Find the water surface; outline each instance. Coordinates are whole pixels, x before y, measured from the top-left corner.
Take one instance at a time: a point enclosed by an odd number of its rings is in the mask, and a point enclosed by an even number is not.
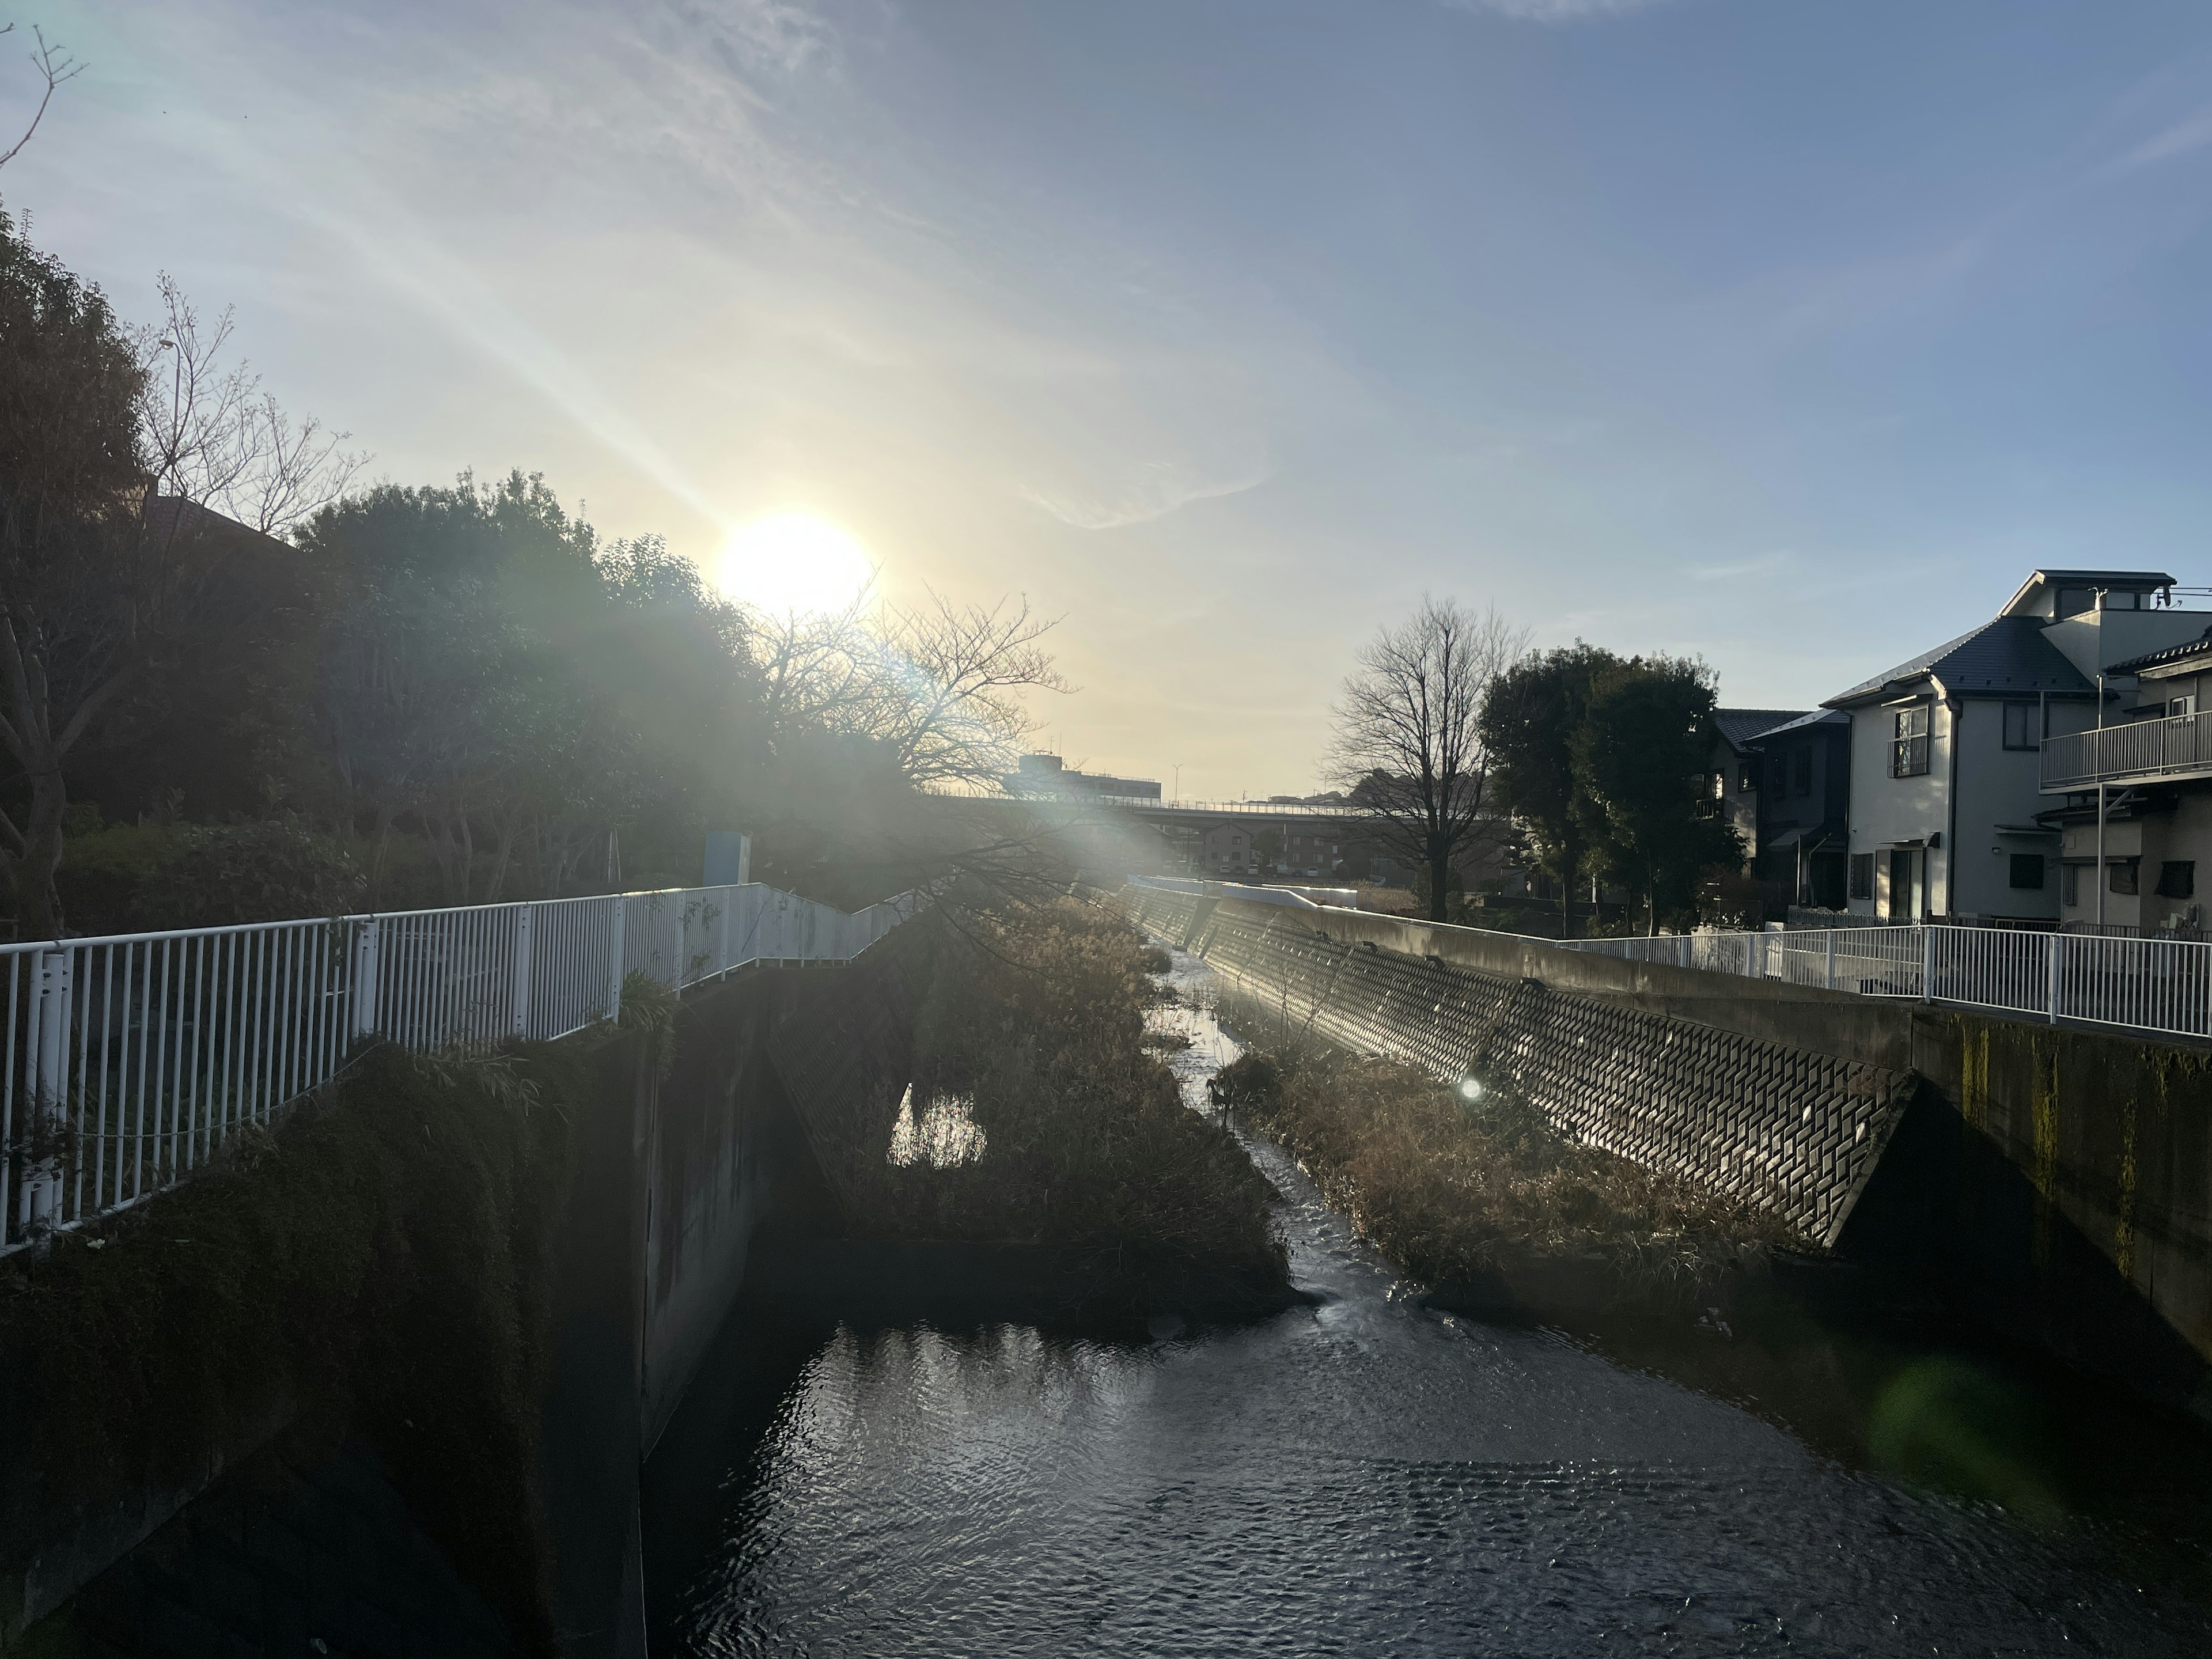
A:
[[[648,1579],[659,1638],[692,1653],[906,1655],[1374,1654],[2212,1654],[2212,1620],[2178,1587],[2174,1528],[2162,1521],[2019,1510],[1914,1486],[1814,1449],[1770,1419],[1548,1330],[1486,1327],[1427,1310],[1272,1146],[1249,1148],[1280,1190],[1293,1276],[1318,1302],[1241,1329],[1188,1329],[1173,1308],[1156,1311],[1149,1341],[1084,1340],[1006,1324],[957,1330],[741,1310],[720,1358],[648,1472]],[[1237,1048],[1203,1007],[1173,1014],[1194,1042],[1173,1060],[1190,1100]],[[1175,982],[1203,998],[1206,970],[1179,957]]]

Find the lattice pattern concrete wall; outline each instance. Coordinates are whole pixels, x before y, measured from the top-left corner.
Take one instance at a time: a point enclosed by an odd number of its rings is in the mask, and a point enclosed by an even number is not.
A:
[[[1820,1245],[1832,1245],[1880,1157],[1914,1084],[1914,1075],[1625,1006],[1604,997],[1328,937],[1328,915],[1135,888],[1127,896],[1146,929],[1191,951],[1286,1026],[1358,1051],[1414,1063],[1446,1082],[1475,1071],[1510,1080],[1564,1133],[1652,1167],[1683,1175],[1771,1208]]]

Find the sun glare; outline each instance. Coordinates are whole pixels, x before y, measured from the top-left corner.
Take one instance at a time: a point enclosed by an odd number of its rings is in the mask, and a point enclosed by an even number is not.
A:
[[[771,515],[736,528],[724,544],[714,578],[723,594],[777,615],[836,611],[860,594],[874,577],[875,564],[864,544],[841,526],[810,514],[793,512]]]

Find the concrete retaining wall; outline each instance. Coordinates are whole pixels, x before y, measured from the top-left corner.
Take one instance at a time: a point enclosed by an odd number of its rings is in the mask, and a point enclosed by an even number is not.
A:
[[[542,1295],[550,1340],[531,1482],[539,1514],[512,1516],[515,1533],[541,1539],[556,1642],[562,1654],[642,1659],[645,1632],[638,1485],[641,1459],[668,1422],[737,1300],[755,1232],[780,1207],[829,1200],[797,1099],[821,1122],[860,1115],[883,1120],[872,1144],[885,1146],[910,1057],[914,988],[894,936],[851,966],[749,971],[683,1002],[665,1053],[650,1037],[606,1045],[586,1099],[563,1104],[575,1174],[564,1190],[545,1189],[548,1284],[514,1286],[518,1304]],[[288,1432],[289,1407],[208,1456],[181,1487],[133,1494],[87,1518],[62,1509],[26,1523],[0,1566],[0,1654],[10,1651],[26,1624],[65,1607],[88,1585],[88,1631],[143,1617],[210,1632],[205,1650],[260,1640],[310,1583],[345,1583],[321,1569],[304,1577],[283,1552],[231,1547],[222,1517],[237,1505],[234,1468]],[[374,1456],[356,1441],[336,1464],[307,1466],[283,1477],[310,1496],[338,1469],[377,1513],[403,1513],[409,1499],[404,1470],[385,1485]],[[175,1588],[171,1557],[222,1554],[225,1595],[208,1605]],[[305,1634],[345,1640],[361,1621],[340,1607]],[[360,1595],[412,1595],[410,1581],[386,1576]],[[349,1510],[324,1529],[358,1528]]]
[[[1480,1057],[1514,1070],[1561,1127],[1632,1157],[1760,1194],[1846,1255],[1880,1261],[1947,1291],[1961,1313],[2212,1416],[2212,1050],[2105,1032],[1622,960],[1503,935],[1356,912],[1302,910],[1132,888],[1130,903],[1152,932],[1192,950],[1277,1012],[1366,1051],[1401,1055],[1444,1076]]]
[[[1913,1081],[1907,1070],[1726,1030],[1558,986],[1527,970],[1553,965],[1521,957],[1479,965],[1396,946],[1463,942],[1396,934],[1385,949],[1360,913],[1305,910],[1133,888],[1130,900],[1146,927],[1183,945],[1287,1024],[1364,1052],[1413,1062],[1448,1082],[1475,1072],[1510,1080],[1571,1137],[1766,1206],[1823,1246],[1835,1243],[1901,1113]]]

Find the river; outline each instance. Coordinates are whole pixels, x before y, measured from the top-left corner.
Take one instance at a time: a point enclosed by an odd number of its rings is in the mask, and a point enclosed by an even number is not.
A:
[[[657,1653],[908,1656],[1119,1654],[2212,1654],[2200,1447],[2161,1457],[2167,1425],[2119,1409],[2057,1432],[2070,1451],[1988,1486],[2012,1503],[1909,1483],[1820,1424],[1850,1418],[1836,1374],[1733,1401],[1716,1392],[1747,1372],[1680,1358],[1750,1340],[1710,1325],[1655,1358],[1583,1334],[1479,1324],[1428,1309],[1269,1143],[1247,1148],[1279,1188],[1293,1278],[1315,1303],[1239,1328],[1194,1328],[1163,1308],[1143,1340],[1044,1334],[1024,1326],[841,1320],[833,1310],[742,1309],[647,1471],[647,1573]],[[1238,1051],[1206,1006],[1207,970],[1178,956],[1176,1022],[1193,1043],[1170,1058],[1195,1109],[1206,1077]],[[2037,1389],[1983,1358],[1942,1355],[1943,1365],[1982,1367],[1998,1400]],[[2039,1411],[2075,1410],[2064,1392],[2035,1396]],[[2086,1458],[2096,1500],[2072,1496]],[[2008,1462],[2002,1431],[1973,1443]]]

